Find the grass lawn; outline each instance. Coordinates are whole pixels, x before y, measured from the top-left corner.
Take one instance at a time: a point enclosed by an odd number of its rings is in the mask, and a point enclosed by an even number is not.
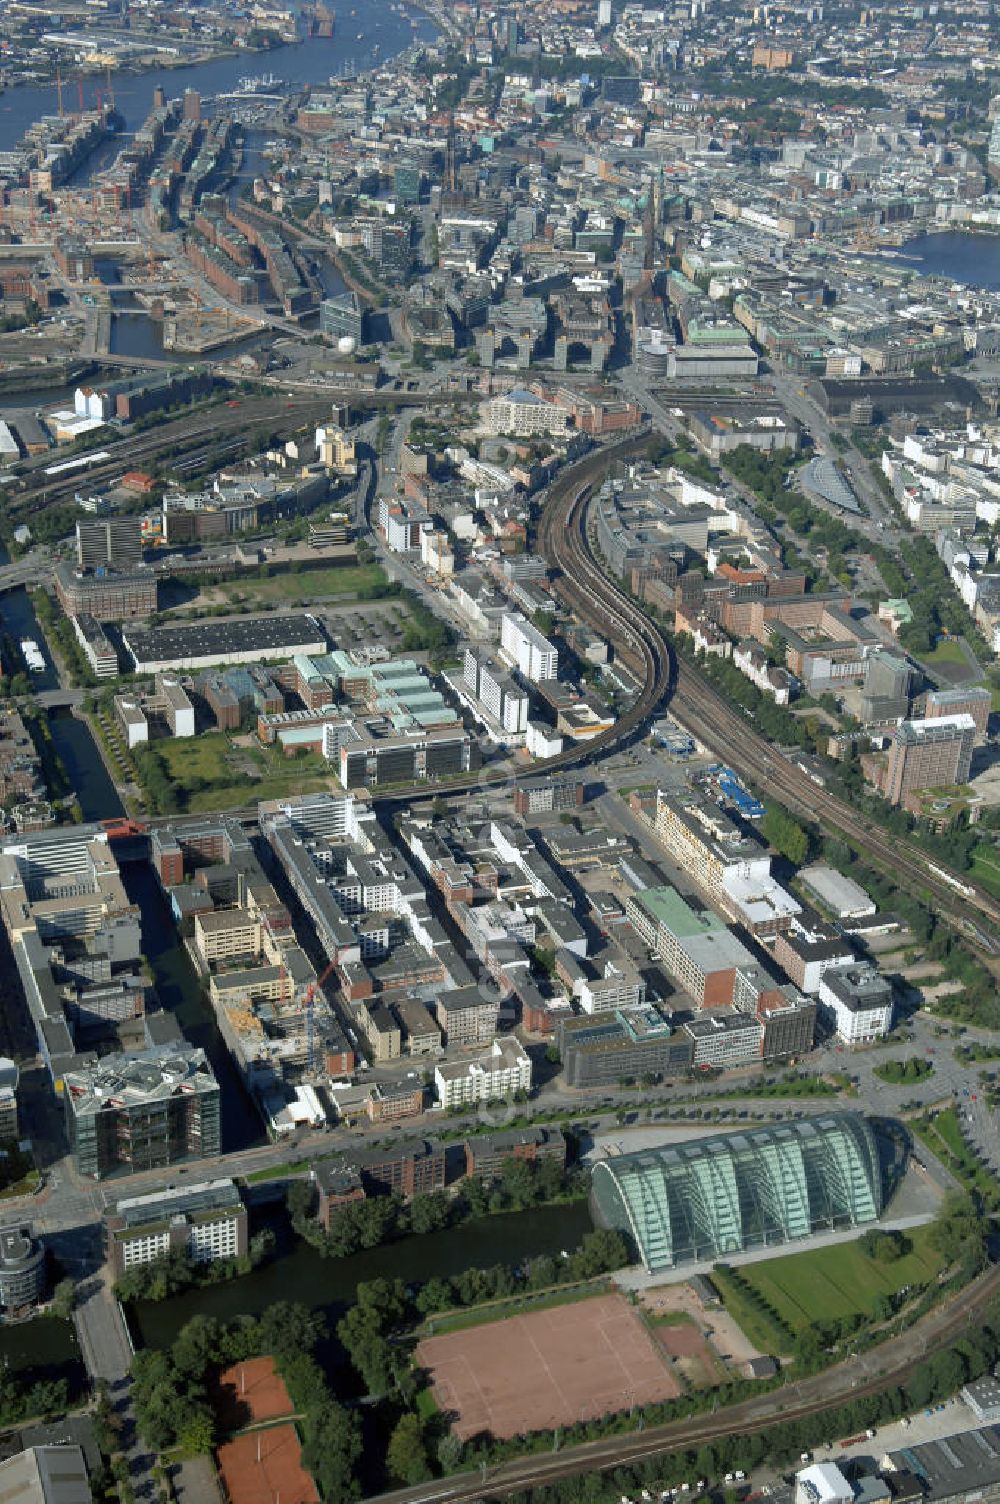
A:
[[[155,746],[175,787],[177,812],[197,813],[234,808],[253,801],[280,798],[291,794],[328,790],[335,785],[333,768],[320,754],[311,752],[286,759],[280,750],[253,745],[234,747],[224,732],[209,732],[193,738],[156,740]],[[248,776],[248,764],[253,766],[257,776]]]
[[[34,1193],[38,1190],[41,1182],[41,1176],[39,1171],[32,1169],[20,1179],[0,1191],[0,1200],[15,1198]]]
[[[156,741],[155,748],[166,765],[171,777],[186,788],[194,780],[220,780],[227,777],[229,746],[227,737],[221,732],[210,732],[191,738],[164,738]]]
[[[971,872],[972,879],[983,887],[994,897],[1000,900],[1000,854],[994,847],[992,841],[983,841],[974,849]],[[994,690],[995,697],[1000,692]]]
[[[801,1330],[813,1322],[858,1314],[872,1315],[877,1297],[894,1294],[907,1285],[929,1283],[941,1269],[941,1258],[930,1245],[930,1226],[909,1230],[906,1235],[913,1245],[910,1253],[890,1264],[866,1257],[857,1241],[834,1245],[740,1267],[740,1276],[761,1294],[785,1324],[793,1331]]]
[[[935,666],[956,665],[963,666],[967,664],[967,657],[959,640],[955,638],[946,637],[941,639],[933,650],[922,655],[921,661]]]
[[[241,1177],[247,1184],[268,1182],[267,1181],[305,1173],[310,1168],[311,1160],[299,1160],[247,1173]]]
[[[712,1270],[711,1278],[722,1296],[726,1310],[760,1353],[775,1356],[785,1354],[790,1346],[787,1332],[765,1312],[755,1308],[748,1299],[738,1283],[732,1279],[727,1271],[718,1267]]]
[[[388,585],[387,576],[378,564],[364,565],[337,565],[307,570],[290,570],[277,573],[267,578],[240,579],[212,584],[212,591],[223,595],[235,605],[243,601],[307,606],[314,601],[338,597],[356,597],[360,591],[375,590]]]
[[[255,782],[242,781],[225,788],[203,790],[190,795],[184,807],[188,813],[201,813],[230,810],[259,801],[274,800],[292,795],[335,790],[340,791],[340,785],[332,778],[332,774],[305,776],[292,762],[287,774],[267,777]]]

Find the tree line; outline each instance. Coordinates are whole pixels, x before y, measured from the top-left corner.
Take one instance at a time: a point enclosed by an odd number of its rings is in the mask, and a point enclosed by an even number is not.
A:
[[[712,1483],[734,1468],[749,1472],[764,1463],[780,1466],[797,1462],[802,1451],[815,1446],[821,1421],[827,1437],[847,1436],[882,1425],[952,1396],[964,1383],[991,1371],[1000,1355],[1000,1308],[992,1307],[986,1324],[917,1364],[906,1383],[863,1396],[801,1420],[785,1420],[749,1434],[734,1426],[733,1433],[700,1447],[657,1454],[630,1465],[601,1472],[590,1470],[540,1487],[507,1495],[503,1504],[617,1504],[621,1496],[636,1496],[644,1488],[653,1491],[702,1479]],[[494,1496],[488,1496],[483,1504],[501,1504]],[[692,1504],[700,1504],[698,1492],[691,1491]],[[547,1445],[532,1450],[549,1450],[550,1437]]]
[[[579,1169],[566,1169],[558,1159],[542,1159],[533,1163],[510,1156],[504,1161],[499,1176],[490,1180],[477,1176],[466,1177],[456,1195],[441,1191],[417,1194],[407,1202],[397,1194],[381,1195],[344,1203],[331,1212],[328,1229],[323,1229],[314,1216],[316,1193],[311,1181],[293,1181],[285,1199],[293,1229],[325,1257],[343,1257],[406,1237],[453,1228],[490,1215],[518,1211],[559,1200],[582,1199],[587,1193],[587,1175]]]
[[[159,1302],[194,1287],[226,1282],[250,1272],[273,1256],[276,1240],[272,1229],[263,1228],[251,1238],[247,1253],[242,1255],[196,1262],[185,1249],[172,1249],[161,1257],[127,1270],[114,1285],[114,1294],[122,1302],[143,1300]]]
[[[355,1499],[361,1494],[356,1469],[362,1450],[359,1418],[334,1399],[313,1353],[327,1332],[323,1317],[297,1304],[277,1301],[257,1318],[242,1316],[228,1322],[198,1315],[185,1324],[168,1350],[139,1350],[132,1363],[133,1397],[140,1433],[153,1449],[191,1455],[209,1452],[216,1443],[217,1416],[209,1392],[214,1370],[264,1355],[272,1355],[294,1406],[301,1435],[303,1465],[312,1474],[324,1504]]]

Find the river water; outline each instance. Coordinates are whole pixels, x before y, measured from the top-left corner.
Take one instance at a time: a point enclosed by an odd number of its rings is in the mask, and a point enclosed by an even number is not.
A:
[[[438,35],[435,23],[422,13],[381,0],[364,0],[353,15],[345,4],[337,7],[336,35],[329,39],[312,38],[262,53],[242,53],[210,62],[154,71],[139,76],[121,71],[111,73],[116,106],[126,117],[125,137],[140,127],[151,108],[155,86],[162,84],[169,98],[192,88],[205,97],[235,90],[244,76],[274,74],[294,93],[308,86],[321,86],[343,69],[366,70],[391,58],[416,41],[430,42]],[[12,88],[0,96],[0,150],[14,149],[30,124],[42,116],[57,113],[57,87],[53,84]],[[85,108],[95,108],[98,92],[107,98],[107,80],[101,75],[81,81]],[[75,80],[64,84],[64,106],[70,110],[78,107],[78,88]],[[106,165],[120,144],[108,143],[101,160],[95,157],[88,162],[86,173]]]
[[[920,236],[905,243],[900,248],[900,258],[920,274],[947,277],[951,282],[992,290],[1000,290],[1000,235],[991,233],[973,233],[962,231],[943,231]]]
[[[179,1328],[195,1314],[227,1320],[242,1314],[256,1315],[279,1300],[297,1301],[325,1314],[330,1331],[353,1299],[357,1284],[377,1278],[400,1279],[406,1284],[421,1283],[434,1276],[449,1277],[469,1268],[519,1264],[530,1257],[573,1250],[592,1225],[586,1200],[489,1217],[452,1230],[405,1239],[346,1258],[324,1259],[308,1244],[295,1237],[283,1215],[268,1221],[278,1236],[278,1255],[271,1263],[233,1282],[189,1292],[162,1303],[139,1302],[130,1308],[130,1324],[135,1343],[162,1348],[172,1342]],[[344,1358],[334,1340],[318,1355],[327,1367],[339,1368]]]

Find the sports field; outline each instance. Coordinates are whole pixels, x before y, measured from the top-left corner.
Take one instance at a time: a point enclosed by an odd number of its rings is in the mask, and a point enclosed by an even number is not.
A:
[[[321,1504],[317,1487],[301,1463],[301,1450],[295,1427],[291,1424],[282,1424],[246,1433],[219,1447],[216,1456],[225,1496],[230,1504],[274,1504],[278,1498],[282,1504]]]
[[[872,1315],[877,1298],[894,1294],[907,1285],[926,1284],[941,1270],[941,1258],[930,1245],[930,1227],[919,1227],[906,1232],[913,1249],[895,1262],[878,1261],[865,1256],[858,1242],[843,1243],[775,1259],[742,1265],[738,1271],[741,1278],[759,1292],[791,1331],[796,1332],[815,1322],[858,1314]]]
[[[265,1356],[235,1364],[219,1373],[213,1383],[212,1400],[221,1426],[227,1431],[239,1430],[251,1425],[273,1421],[293,1414],[293,1407],[283,1379],[276,1372],[273,1357]]]
[[[680,1388],[643,1320],[621,1295],[612,1294],[423,1339],[416,1350],[416,1363],[430,1372],[434,1397],[440,1411],[452,1417],[454,1432],[464,1440],[486,1431],[498,1439],[568,1424],[678,1396]]]

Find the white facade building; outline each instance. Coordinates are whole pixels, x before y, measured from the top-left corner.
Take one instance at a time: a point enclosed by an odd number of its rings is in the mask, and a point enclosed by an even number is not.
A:
[[[556,678],[558,667],[558,651],[520,612],[507,612],[501,618],[501,654],[528,680],[535,683]]]
[[[484,1053],[472,1060],[438,1064],[435,1069],[435,1084],[441,1107],[448,1108],[511,1098],[517,1091],[530,1091],[532,1075],[531,1061],[520,1042],[514,1036],[495,1040]]]
[[[820,1004],[832,1018],[839,1038],[850,1044],[870,1042],[883,1037],[892,1028],[893,1014],[892,986],[875,968],[864,963],[851,967],[834,969],[826,973],[820,981],[818,998]]]
[[[493,434],[510,434],[517,437],[527,437],[535,434],[562,435],[568,429],[569,415],[567,411],[523,389],[516,389],[504,396],[495,397],[481,408],[486,431]]]

